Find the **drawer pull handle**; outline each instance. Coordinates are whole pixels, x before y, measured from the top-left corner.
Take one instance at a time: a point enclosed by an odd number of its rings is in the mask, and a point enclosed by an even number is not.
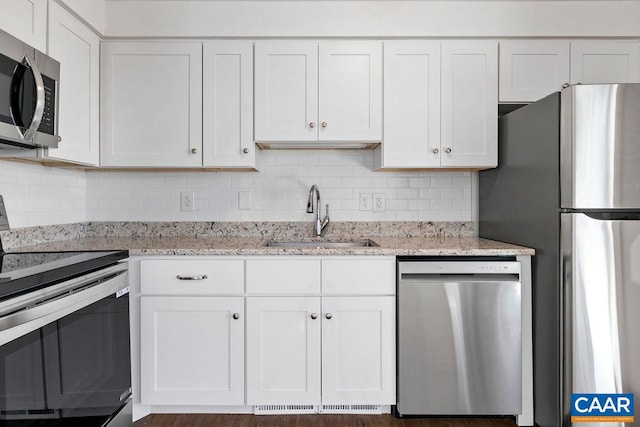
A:
[[[204,280],[208,278],[208,276],[207,275],[195,276],[186,276],[178,275],[176,276],[178,280]]]

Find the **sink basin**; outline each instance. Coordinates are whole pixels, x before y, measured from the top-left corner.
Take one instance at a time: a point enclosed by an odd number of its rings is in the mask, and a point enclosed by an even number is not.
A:
[[[324,248],[330,249],[331,248],[351,248],[374,247],[379,246],[374,242],[368,239],[367,240],[355,241],[270,241],[265,244],[266,247],[285,248],[315,248],[319,249]]]

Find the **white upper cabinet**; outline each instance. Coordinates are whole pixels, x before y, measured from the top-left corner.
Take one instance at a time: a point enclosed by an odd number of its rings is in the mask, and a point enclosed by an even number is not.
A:
[[[500,42],[500,102],[533,102],[561,89],[566,84],[623,83],[633,83],[640,82],[640,42],[635,40],[614,40],[582,41],[554,40],[509,40]]]
[[[636,41],[580,41],[571,43],[571,77],[570,82],[574,84],[611,83],[640,83],[640,42]]]
[[[381,140],[382,124],[382,43],[361,41],[307,42],[266,41],[255,43],[255,138],[257,142],[316,141],[346,141],[373,142]]]
[[[189,167],[202,166],[202,44],[190,42],[105,42],[102,46],[102,101],[101,166],[153,167]]]
[[[382,136],[382,44],[378,42],[324,42],[319,44],[319,111],[318,120],[320,124],[319,130],[319,139],[323,141],[380,141]]]
[[[43,52],[46,52],[47,42],[47,0],[2,0],[0,15],[0,28],[26,43]]]
[[[497,166],[497,116],[498,46],[497,42],[464,40],[442,42],[442,84],[441,88],[442,104],[441,159],[440,164],[444,167],[460,167],[481,168]]]
[[[440,79],[441,63],[440,42],[422,41],[384,42],[384,131],[382,148],[382,165],[387,168],[420,167],[440,167]]]
[[[499,102],[530,102],[535,101],[562,89],[563,85],[570,81],[570,43],[566,41],[542,40],[512,40],[500,42],[499,73],[500,77],[499,88]]]
[[[253,139],[253,43],[245,41],[217,41],[203,43],[203,167],[255,167],[255,147]]]
[[[384,117],[384,137],[382,147],[376,148],[374,169],[433,168],[443,167],[456,168],[488,168],[497,166],[497,41],[401,41],[385,43]]]
[[[310,42],[257,42],[255,46],[255,140],[260,141],[310,141],[317,140],[318,90],[318,44]]]
[[[49,17],[49,55],[60,62],[59,134],[62,138],[58,149],[49,149],[47,153],[48,157],[82,164],[99,165],[99,90],[100,38],[86,26],[55,2],[50,2]]]

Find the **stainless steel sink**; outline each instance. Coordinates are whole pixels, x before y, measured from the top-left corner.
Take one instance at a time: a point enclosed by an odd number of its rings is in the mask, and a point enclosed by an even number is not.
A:
[[[324,248],[328,249],[333,248],[351,248],[374,247],[380,246],[371,240],[367,239],[366,240],[354,241],[270,241],[265,244],[266,247],[285,248],[316,248],[320,249]]]

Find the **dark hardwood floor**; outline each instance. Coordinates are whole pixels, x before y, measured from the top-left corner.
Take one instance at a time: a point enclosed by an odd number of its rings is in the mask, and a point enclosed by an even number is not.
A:
[[[507,418],[477,418],[473,419],[455,418],[440,419],[430,418],[412,418],[398,419],[389,414],[381,415],[289,415],[283,416],[265,415],[261,416],[230,414],[154,414],[146,417],[134,423],[134,427],[210,427],[214,426],[237,427],[515,427],[516,425],[513,419]]]

